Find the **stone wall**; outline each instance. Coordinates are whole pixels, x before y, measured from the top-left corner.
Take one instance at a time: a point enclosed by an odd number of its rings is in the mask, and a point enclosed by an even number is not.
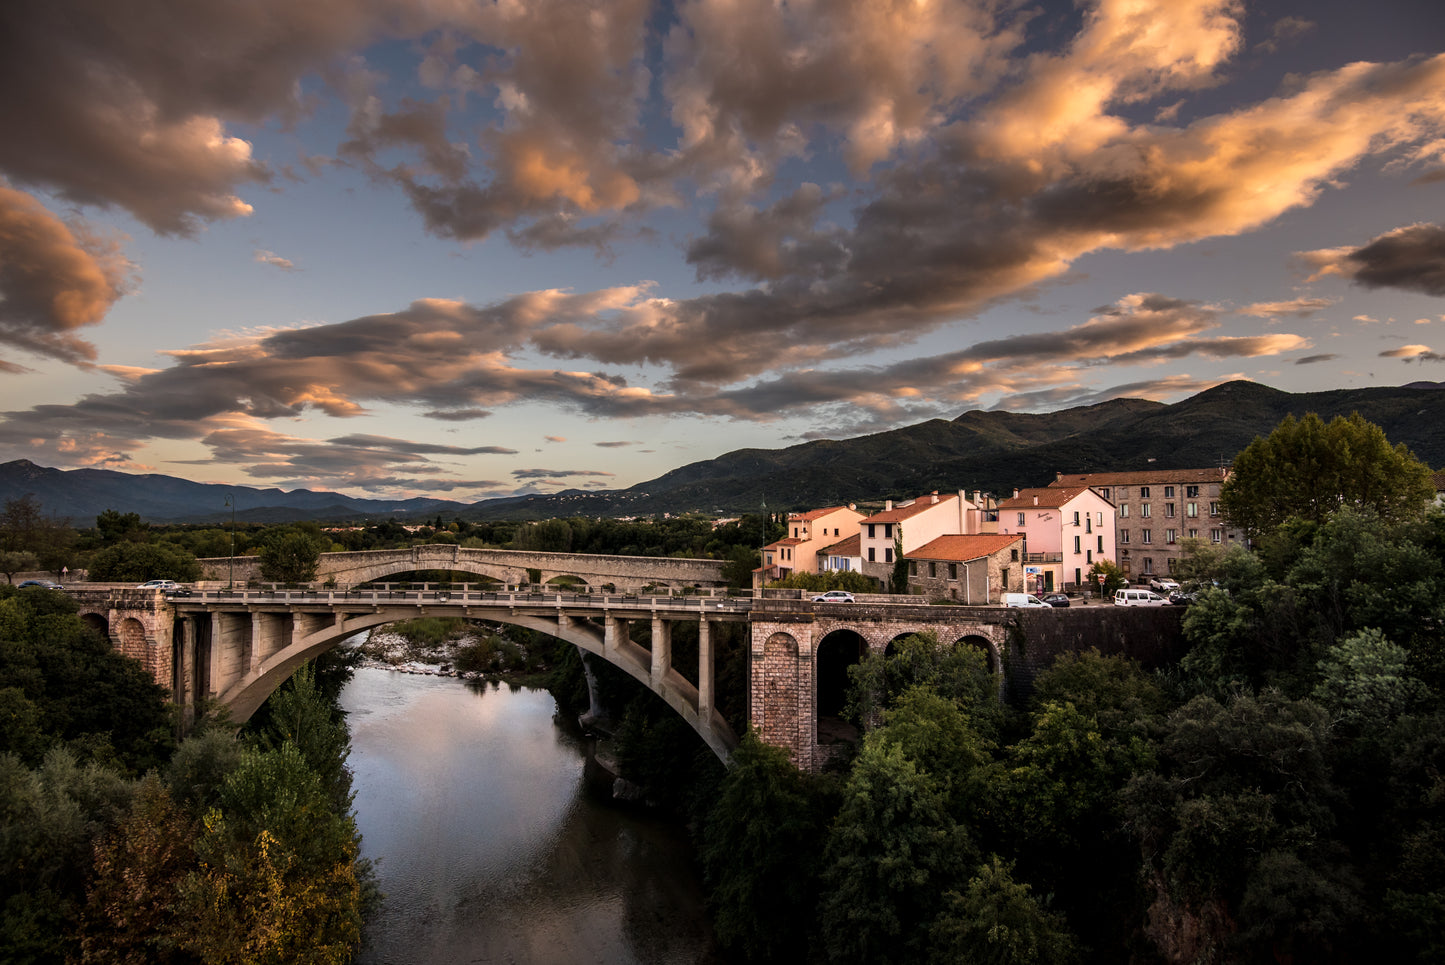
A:
[[[1150,669],[1168,665],[1180,659],[1188,649],[1182,633],[1183,607],[1136,607],[1090,606],[1043,611],[1020,609],[1010,611],[1017,621],[1009,636],[1005,667],[1010,701],[1025,700],[1032,692],[1034,678],[1049,666],[1058,655],[1069,652],[1078,653],[1094,648],[1106,655],[1123,654]]]

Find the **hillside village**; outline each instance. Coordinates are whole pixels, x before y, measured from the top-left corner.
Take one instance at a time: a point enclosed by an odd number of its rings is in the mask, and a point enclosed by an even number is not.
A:
[[[882,510],[868,515],[851,504],[788,514],[786,536],[765,546],[754,582],[758,586],[799,573],[858,572],[888,587],[900,558],[907,564],[908,593],[966,604],[996,603],[1005,592],[1045,593],[1082,591],[1097,560],[1113,561],[1127,580],[1137,581],[1175,574],[1187,540],[1195,539],[1217,544],[1244,543],[1244,533],[1225,524],[1219,498],[1228,468],[1061,474],[1047,487],[1016,489],[1005,499],[981,492],[932,493],[903,501],[886,501]]]

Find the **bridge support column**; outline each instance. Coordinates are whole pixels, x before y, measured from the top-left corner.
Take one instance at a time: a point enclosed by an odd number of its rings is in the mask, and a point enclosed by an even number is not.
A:
[[[671,633],[672,627],[670,622],[659,617],[654,617],[652,621],[651,636],[651,686],[656,691],[661,692],[666,675],[671,668],[671,656],[672,646]]]
[[[710,625],[705,616],[699,622],[698,651],[698,706],[699,720],[710,727],[714,704],[714,689],[712,647],[710,635]]]

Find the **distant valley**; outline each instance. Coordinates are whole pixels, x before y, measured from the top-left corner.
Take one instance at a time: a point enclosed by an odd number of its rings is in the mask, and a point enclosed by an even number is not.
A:
[[[20,459],[0,465],[0,501],[35,494],[46,512],[86,526],[106,508],[135,513],[152,522],[220,523],[232,517],[226,496],[234,496],[236,520],[256,522],[452,517],[480,520],[702,512],[731,514],[787,510],[912,496],[932,491],[980,490],[997,494],[1053,481],[1056,473],[1226,465],[1258,435],[1268,434],[1286,414],[1316,413],[1326,420],[1355,412],[1382,427],[1392,443],[1403,443],[1432,468],[1445,467],[1445,383],[1424,382],[1398,387],[1288,394],[1253,382],[1228,382],[1172,405],[1128,398],[1043,414],[972,410],[957,417],[844,440],[817,441],[778,449],[743,449],[684,466],[628,489],[503,498],[470,503],[424,498],[401,500],[360,499],[331,492],[267,489],[199,483],[176,477],[92,469],[58,470]]]

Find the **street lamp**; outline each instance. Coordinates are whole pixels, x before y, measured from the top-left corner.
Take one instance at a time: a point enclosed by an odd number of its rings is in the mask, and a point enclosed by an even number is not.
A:
[[[227,494],[225,498],[225,504],[231,508],[232,514],[230,536],[230,554],[228,574],[228,592],[233,591],[234,577],[234,547],[235,525],[235,507],[234,494]]]

